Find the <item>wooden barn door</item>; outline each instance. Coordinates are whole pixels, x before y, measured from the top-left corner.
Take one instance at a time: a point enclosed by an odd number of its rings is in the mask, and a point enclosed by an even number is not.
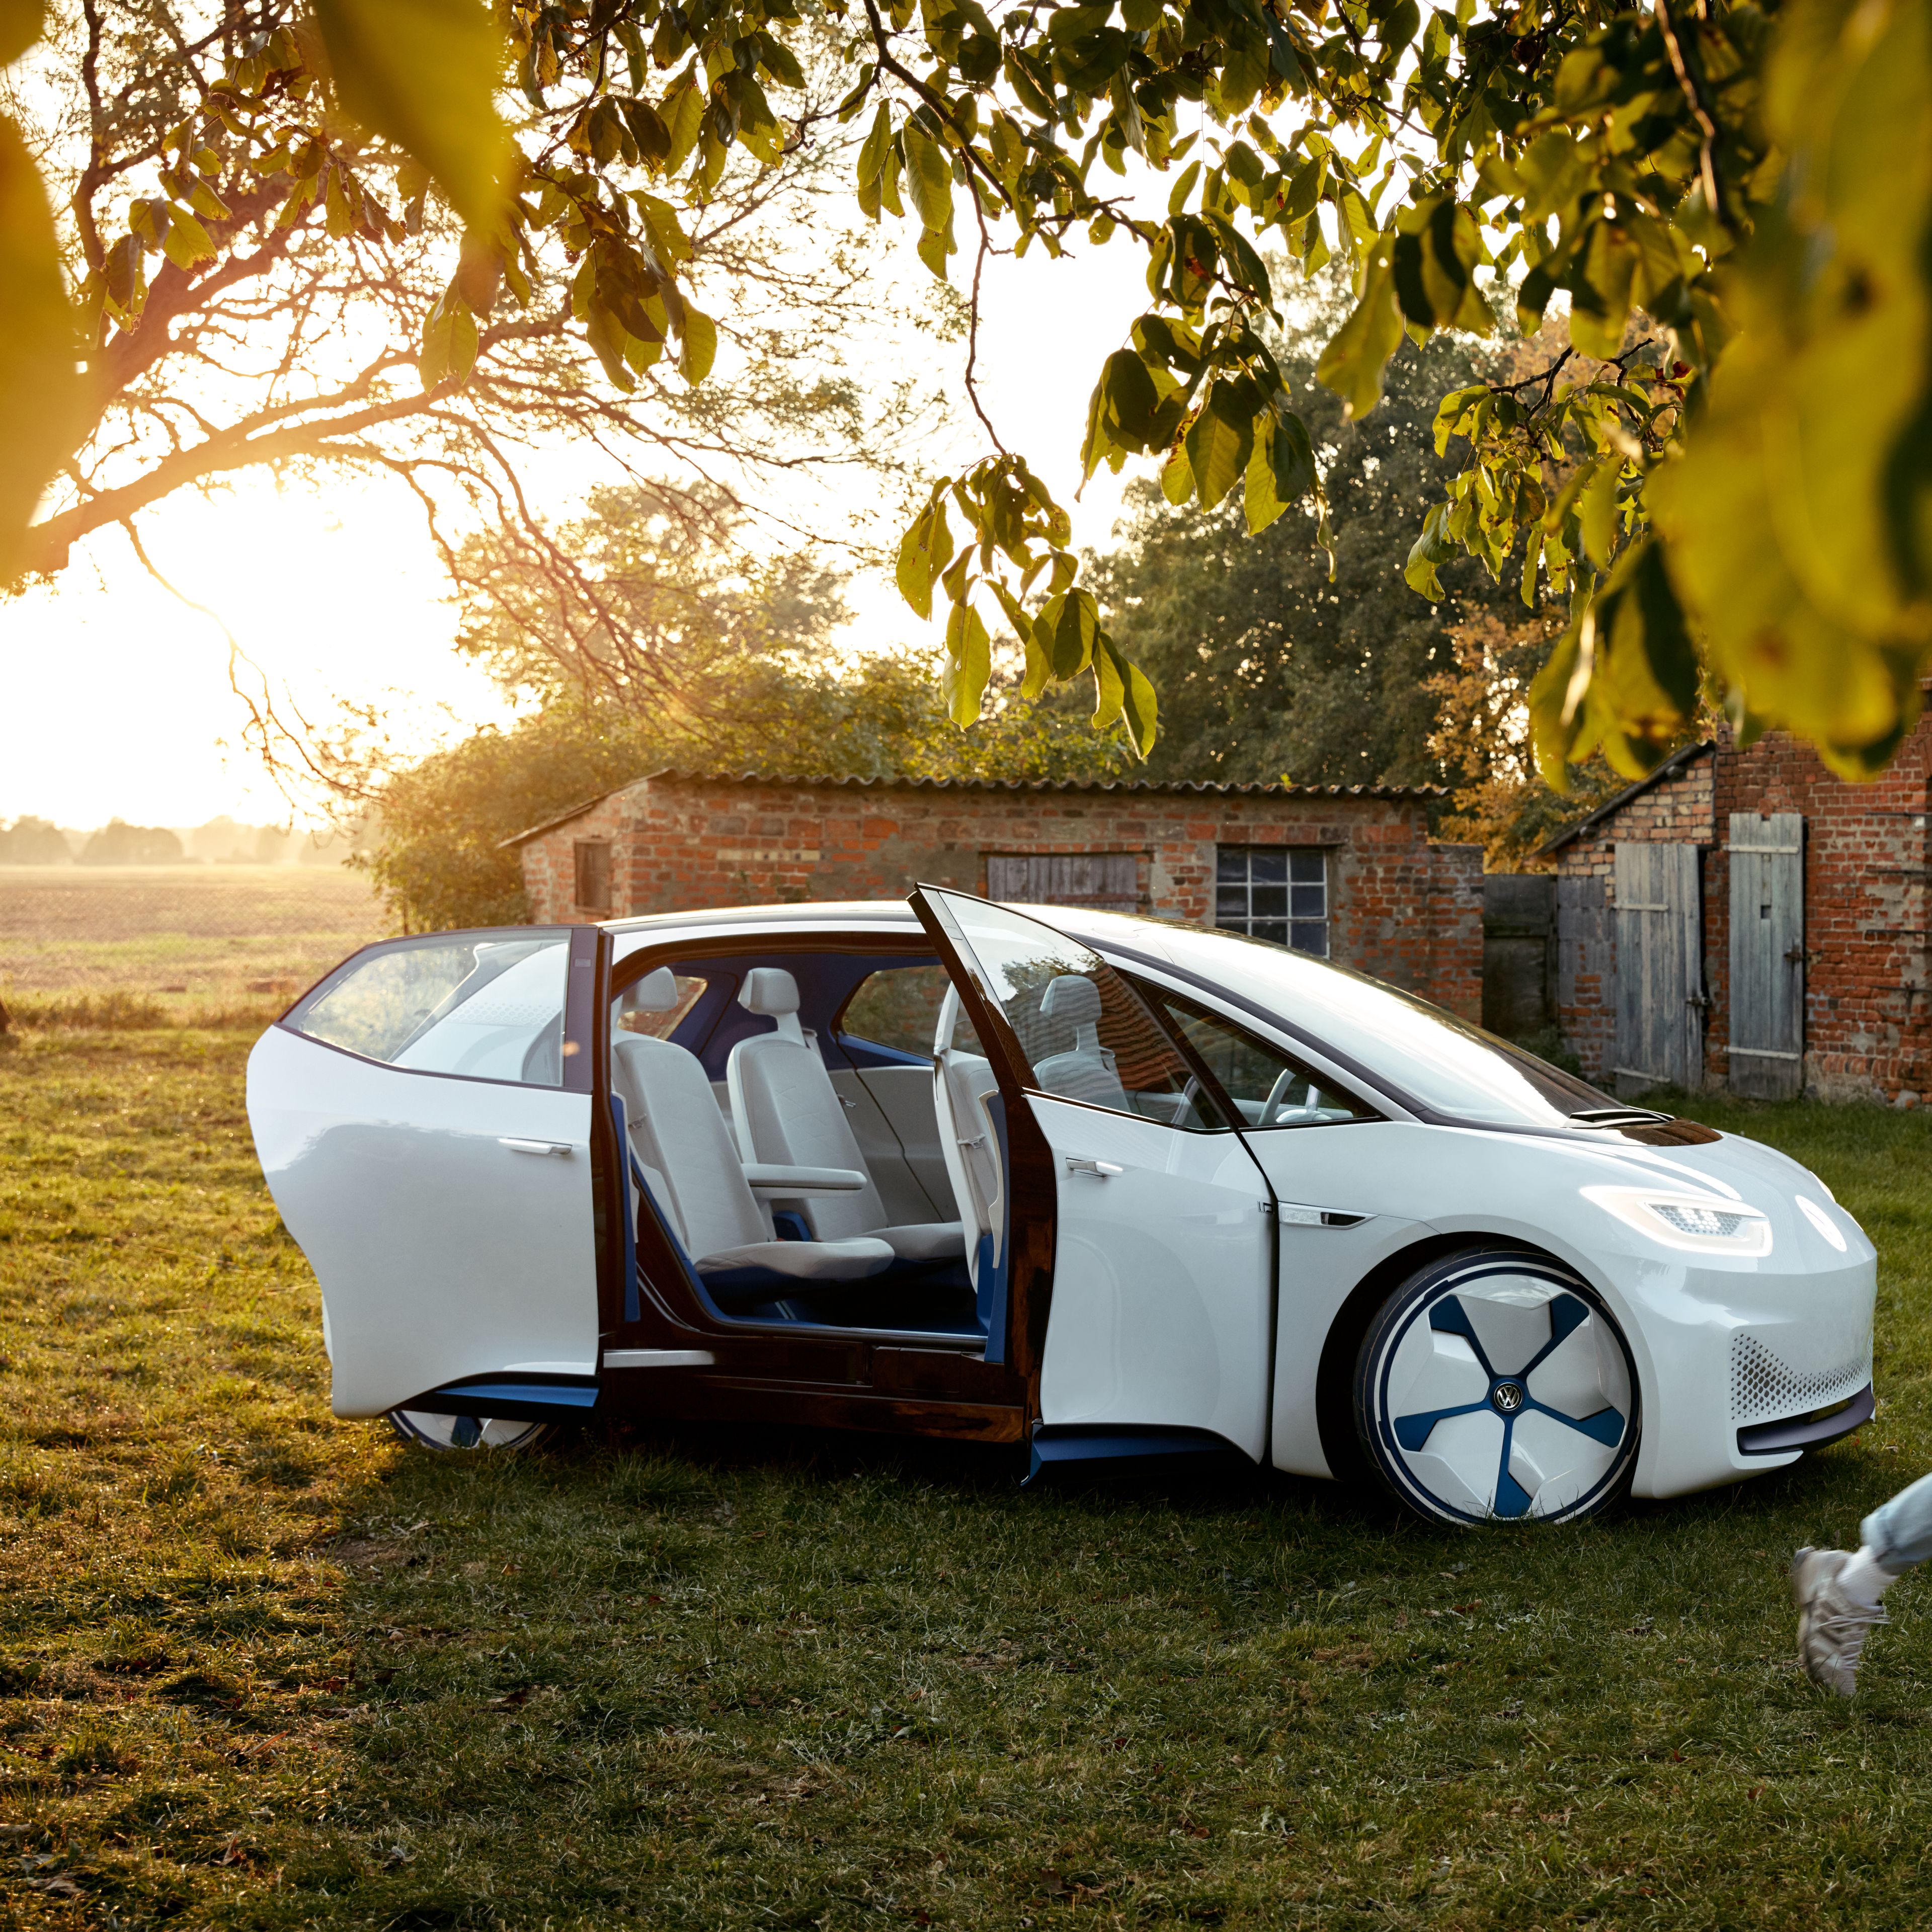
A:
[[[1616,1029],[1615,1072],[1620,1097],[1661,1084],[1693,1089],[1701,1084],[1702,1049],[1702,931],[1697,848],[1691,844],[1618,842],[1614,848],[1616,939]]]
[[[1075,854],[993,854],[987,855],[988,896],[992,901],[1058,905],[1131,913],[1139,910],[1138,857],[1135,853]]]
[[[1764,817],[1748,813],[1730,815],[1729,1084],[1738,1094],[1763,1098],[1793,1098],[1802,1091],[1804,983],[1804,819],[1798,813],[1778,813]]]

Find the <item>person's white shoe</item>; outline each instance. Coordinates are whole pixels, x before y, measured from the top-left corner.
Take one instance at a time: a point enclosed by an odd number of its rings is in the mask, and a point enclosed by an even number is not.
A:
[[[1807,1546],[1797,1551],[1789,1571],[1792,1594],[1799,1610],[1798,1648],[1800,1664],[1814,1682],[1846,1698],[1853,1696],[1863,1647],[1873,1628],[1888,1621],[1879,1605],[1856,1603],[1840,1588],[1838,1579],[1852,1554],[1841,1550],[1816,1550]]]

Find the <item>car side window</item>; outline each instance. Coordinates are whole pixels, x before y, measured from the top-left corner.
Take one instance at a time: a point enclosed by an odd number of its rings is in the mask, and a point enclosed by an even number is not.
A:
[[[888,1050],[929,1060],[932,1056],[938,1015],[950,983],[946,968],[934,962],[879,969],[867,975],[849,998],[835,1023],[835,1031]],[[956,1037],[954,1044],[965,1051],[978,1052],[977,1042]]]
[[[614,1022],[618,1030],[669,1039],[692,1011],[711,983],[709,977],[673,973],[676,994],[675,1004],[668,1007],[640,1005],[637,1002],[634,988],[627,988],[615,1001]]]
[[[1210,1094],[1132,987],[1095,952],[1036,922],[997,908],[962,898],[949,902],[1030,1066],[1036,1089],[1050,1096],[1143,1117],[1193,1132],[1226,1132],[1228,1125]]]
[[[1163,988],[1144,984],[1140,988],[1167,1016],[1220,1084],[1249,1129],[1319,1126],[1382,1118],[1380,1114],[1324,1076],[1227,1018]]]
[[[308,1037],[399,1068],[547,1087],[562,1084],[564,1012],[568,968],[568,940],[566,935],[502,933],[426,938],[382,946],[327,982],[292,1011],[284,1024]]]

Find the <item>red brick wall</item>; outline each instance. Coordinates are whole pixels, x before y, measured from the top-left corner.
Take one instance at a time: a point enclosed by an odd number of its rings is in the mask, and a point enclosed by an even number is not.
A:
[[[1613,844],[1645,839],[1684,840],[1702,848],[1705,984],[1711,1000],[1706,1034],[1706,1080],[1721,1087],[1728,1077],[1729,818],[1734,812],[1798,812],[1805,818],[1806,1091],[1822,1097],[1918,1100],[1932,1091],[1932,976],[1928,976],[1928,775],[1932,775],[1932,716],[1928,716],[1884,775],[1870,784],[1851,784],[1831,774],[1808,746],[1776,733],[1741,751],[1726,730],[1712,754],[1640,798],[1559,854],[1559,1008],[1563,1031],[1591,1078],[1604,1076],[1615,1034]]]
[[[524,842],[523,865],[532,919],[547,923],[596,917],[573,904],[574,842],[607,837],[613,844],[617,916],[746,904],[902,896],[921,880],[983,894],[988,854],[1134,853],[1144,912],[1211,925],[1216,847],[1223,844],[1298,844],[1329,848],[1333,956],[1473,1017],[1480,1014],[1482,950],[1480,848],[1431,843],[1421,800],[1269,790],[1232,795],[1187,792],[792,784],[681,778],[644,780]]]
[[[1776,734],[1743,751],[1720,746],[1715,802],[1718,844],[1706,864],[1706,952],[1713,1004],[1707,1068],[1713,1082],[1724,1078],[1728,1004],[1729,814],[1798,812],[1805,818],[1806,1090],[1826,1098],[1924,1096],[1932,1087],[1932,1021],[1928,1012],[1928,775],[1932,766],[1932,718],[1923,719],[1886,773],[1870,784],[1851,784],[1829,772],[1808,746]]]

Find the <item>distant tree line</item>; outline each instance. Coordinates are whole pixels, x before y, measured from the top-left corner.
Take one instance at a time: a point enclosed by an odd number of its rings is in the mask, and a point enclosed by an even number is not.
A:
[[[338,864],[346,856],[352,837],[336,830],[315,835],[286,826],[244,825],[224,815],[185,832],[165,827],[133,824],[117,817],[90,834],[68,830],[43,818],[23,814],[9,824],[0,821],[0,866],[86,865],[118,867],[194,863]]]

